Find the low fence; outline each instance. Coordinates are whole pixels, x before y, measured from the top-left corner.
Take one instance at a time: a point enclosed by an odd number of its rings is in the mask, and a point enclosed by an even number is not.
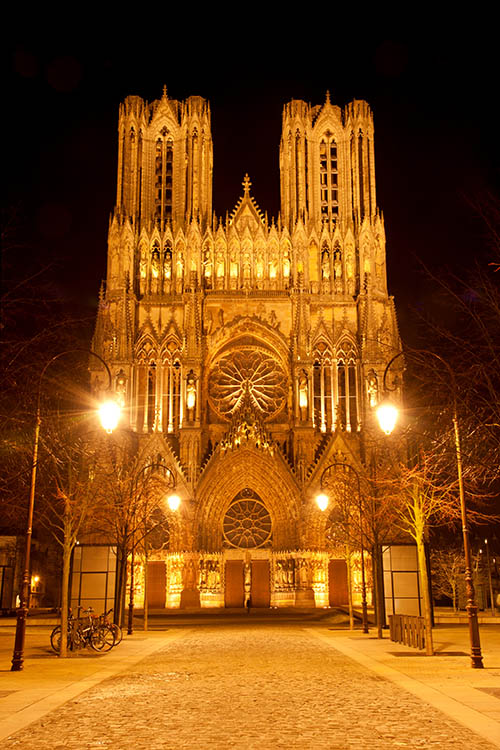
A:
[[[425,648],[425,617],[408,615],[389,615],[390,639],[394,642],[400,643],[421,650]]]

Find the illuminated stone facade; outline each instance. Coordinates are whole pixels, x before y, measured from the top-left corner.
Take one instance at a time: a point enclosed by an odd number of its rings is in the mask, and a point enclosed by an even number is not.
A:
[[[183,505],[171,522],[169,541],[154,553],[153,562],[165,564],[164,606],[241,606],[250,593],[255,606],[324,606],[334,599],[335,558],[341,557],[328,532],[331,524],[313,503],[325,469],[340,456],[362,472],[364,426],[379,396],[384,366],[400,345],[393,301],[387,291],[384,222],[376,203],[373,117],[367,102],[355,100],[342,109],[327,100],[317,107],[295,100],[284,106],[280,155],[281,213],[269,220],[252,194],[249,176],[244,176],[241,198],[223,220],[212,212],[212,141],[209,103],[196,95],[183,102],[171,100],[164,89],[162,98],[150,104],[133,95],[120,106],[117,198],[109,229],[107,282],[101,293],[93,347],[111,366],[117,394],[125,409],[124,425],[139,434],[144,452],[160,459],[171,471]],[[92,372],[95,392],[103,385],[102,373]]]

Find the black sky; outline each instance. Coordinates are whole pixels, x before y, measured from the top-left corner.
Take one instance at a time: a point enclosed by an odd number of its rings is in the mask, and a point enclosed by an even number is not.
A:
[[[3,101],[8,103],[9,130],[4,157],[7,216],[17,222],[16,236],[28,245],[13,251],[20,266],[54,260],[54,275],[61,293],[92,316],[99,286],[105,274],[107,225],[115,201],[118,105],[129,93],[151,100],[160,97],[164,83],[171,98],[183,99],[196,93],[210,100],[214,146],[214,209],[219,216],[231,210],[240,194],[244,172],[250,173],[253,195],[261,208],[276,216],[279,209],[279,145],[282,105],[293,97],[322,104],[327,88],[334,103],[342,106],[354,98],[367,99],[375,114],[377,202],[385,214],[390,292],[395,295],[403,330],[409,324],[408,307],[425,305],[430,287],[419,275],[417,256],[435,268],[469,266],[484,246],[484,228],[470,204],[481,200],[488,190],[499,195],[500,149],[495,127],[498,68],[496,48],[469,28],[461,34],[380,32],[366,31],[351,38],[322,29],[318,39],[299,43],[300,25],[277,44],[275,33],[266,30],[229,41],[225,35],[210,43],[187,44],[185,28],[177,31],[167,44],[134,40],[131,28],[129,38],[91,37],[78,42],[63,35],[15,35],[5,53],[5,81]]]

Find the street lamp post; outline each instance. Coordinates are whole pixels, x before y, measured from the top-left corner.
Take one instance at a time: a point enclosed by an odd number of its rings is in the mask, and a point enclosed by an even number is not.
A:
[[[94,352],[85,350],[75,349],[61,352],[50,359],[43,368],[40,374],[37,395],[37,403],[33,444],[33,452],[30,489],[28,508],[27,527],[25,538],[25,555],[23,579],[20,594],[20,600],[17,612],[16,631],[11,671],[19,671],[23,670],[26,621],[28,612],[30,589],[30,574],[32,531],[37,470],[39,439],[41,423],[41,392],[43,379],[49,366],[61,357],[71,353],[82,352],[97,357],[106,369],[108,376],[108,390],[111,391],[112,382],[111,373],[107,364],[101,357]],[[110,414],[113,409],[102,406],[101,419],[105,430],[110,432],[113,428]],[[120,415],[115,410],[115,418]]]
[[[369,633],[367,609],[366,582],[364,554],[363,517],[360,478],[358,471],[352,465],[345,462],[333,462],[323,471],[320,482],[321,493],[316,498],[317,505],[323,512],[327,509],[330,497],[322,491],[326,489],[325,482],[325,478],[332,468],[341,467],[345,470],[348,469],[353,472],[357,482],[357,490],[360,524],[360,540],[361,562],[362,588],[362,623],[363,633]]]
[[[465,576],[467,599],[466,609],[468,614],[469,634],[471,654],[471,668],[483,668],[483,658],[481,652],[478,618],[477,614],[478,610],[473,583],[470,542],[470,536],[467,517],[467,508],[463,480],[461,444],[458,416],[456,380],[453,370],[446,360],[436,353],[429,350],[418,349],[400,352],[393,357],[385,367],[383,379],[383,386],[384,394],[395,389],[387,387],[387,374],[395,360],[410,352],[423,354],[431,356],[439,360],[446,369],[450,377],[452,396],[452,418],[459,493],[460,510],[462,526],[465,563]],[[395,425],[397,417],[397,408],[385,402],[377,409],[377,414],[381,427],[386,434],[390,434]],[[388,413],[388,408],[394,410],[392,426],[384,421]]]

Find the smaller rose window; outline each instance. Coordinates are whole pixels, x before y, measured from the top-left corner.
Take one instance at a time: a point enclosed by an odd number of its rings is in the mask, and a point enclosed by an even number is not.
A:
[[[255,497],[235,499],[227,511],[223,523],[223,532],[226,543],[233,547],[244,549],[262,547],[270,541],[272,530],[271,518],[263,503]]]

